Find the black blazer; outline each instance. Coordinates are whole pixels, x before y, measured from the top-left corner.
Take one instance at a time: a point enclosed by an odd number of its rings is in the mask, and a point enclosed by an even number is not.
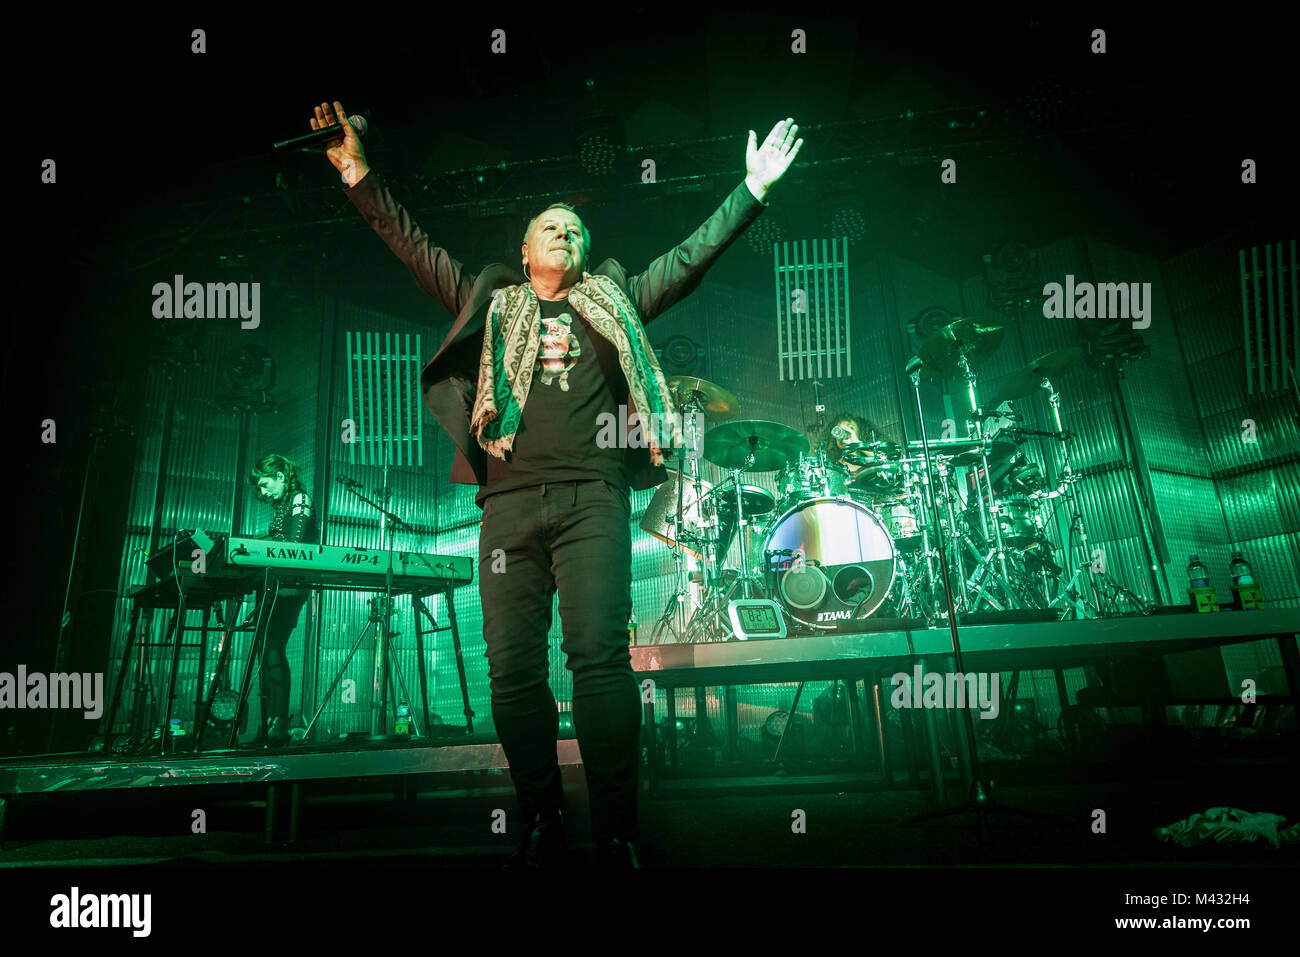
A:
[[[412,273],[418,285],[456,319],[434,358],[423,367],[421,385],[426,405],[457,448],[450,480],[464,484],[486,485],[486,454],[470,434],[469,427],[476,391],[484,325],[494,290],[527,281],[519,269],[500,263],[491,264],[475,275],[430,240],[371,170],[357,185],[344,191],[374,229]],[[636,307],[644,326],[697,288],[708,268],[766,207],[742,181],[694,233],[632,277],[617,260],[607,259],[590,272],[613,279]],[[648,449],[633,449],[633,488],[642,489],[657,485],[667,477],[664,468],[651,466]]]

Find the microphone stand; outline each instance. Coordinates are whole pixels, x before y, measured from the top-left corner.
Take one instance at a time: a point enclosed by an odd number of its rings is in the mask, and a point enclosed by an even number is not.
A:
[[[371,693],[369,733],[347,735],[350,740],[358,739],[373,742],[406,741],[411,737],[407,735],[389,735],[381,731],[383,716],[387,712],[389,675],[394,672],[401,691],[409,705],[412,699],[401,671],[390,659],[390,648],[393,635],[391,624],[393,580],[393,555],[392,540],[398,525],[411,530],[400,518],[387,509],[386,504],[390,495],[388,462],[384,465],[383,505],[370,499],[349,482],[340,482],[357,498],[379,511],[381,518],[381,546],[387,554],[384,595],[371,600],[368,621],[321,701],[306,730],[308,735],[351,660],[370,630],[377,626],[374,671]],[[417,737],[424,735],[413,708],[410,716]]]
[[[960,709],[959,726],[961,740],[958,751],[964,783],[969,785],[965,804],[912,816],[905,825],[967,813],[976,814],[978,839],[982,844],[989,837],[987,815],[998,812],[1053,822],[1066,827],[1070,824],[1064,817],[1031,810],[998,805],[992,795],[992,786],[985,781],[979,765],[973,719],[970,706]],[[940,571],[947,611],[947,620],[953,652],[953,662],[957,674],[965,675],[942,522],[935,521],[935,529]],[[937,516],[933,487],[934,476],[919,386],[921,360],[915,356],[908,364],[906,371],[911,381],[916,401],[919,428],[927,478],[924,486],[931,515]],[[938,776],[933,786],[937,798],[944,794],[941,764],[936,758],[931,760],[931,774]]]

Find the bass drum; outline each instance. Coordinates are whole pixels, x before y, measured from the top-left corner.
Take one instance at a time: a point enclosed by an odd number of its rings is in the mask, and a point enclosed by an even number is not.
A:
[[[887,527],[877,515],[862,504],[848,499],[823,497],[798,503],[781,514],[764,534],[761,549],[751,557],[751,567],[761,570],[774,599],[782,603],[794,618],[812,627],[832,628],[842,621],[870,617],[889,595],[897,569],[897,553]]]

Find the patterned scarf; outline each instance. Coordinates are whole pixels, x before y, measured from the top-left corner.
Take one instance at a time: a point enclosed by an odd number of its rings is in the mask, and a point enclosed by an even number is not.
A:
[[[540,304],[530,283],[504,287],[494,295],[485,326],[476,397],[472,412],[470,432],[484,450],[502,460],[513,445],[538,362],[543,327]],[[663,465],[665,447],[682,447],[683,435],[667,384],[635,308],[619,286],[608,277],[583,273],[583,280],[568,291],[568,303],[593,329],[617,347],[620,365],[654,465]]]

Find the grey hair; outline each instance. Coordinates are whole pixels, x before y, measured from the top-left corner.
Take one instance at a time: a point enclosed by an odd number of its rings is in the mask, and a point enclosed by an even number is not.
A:
[[[528,223],[523,235],[521,245],[527,245],[529,236],[538,219],[547,212],[553,209],[563,209],[581,217],[577,209],[565,202],[555,202],[548,205],[538,212]],[[590,232],[584,221],[583,226],[584,237],[587,247],[583,261],[583,267],[585,268],[590,259]]]

